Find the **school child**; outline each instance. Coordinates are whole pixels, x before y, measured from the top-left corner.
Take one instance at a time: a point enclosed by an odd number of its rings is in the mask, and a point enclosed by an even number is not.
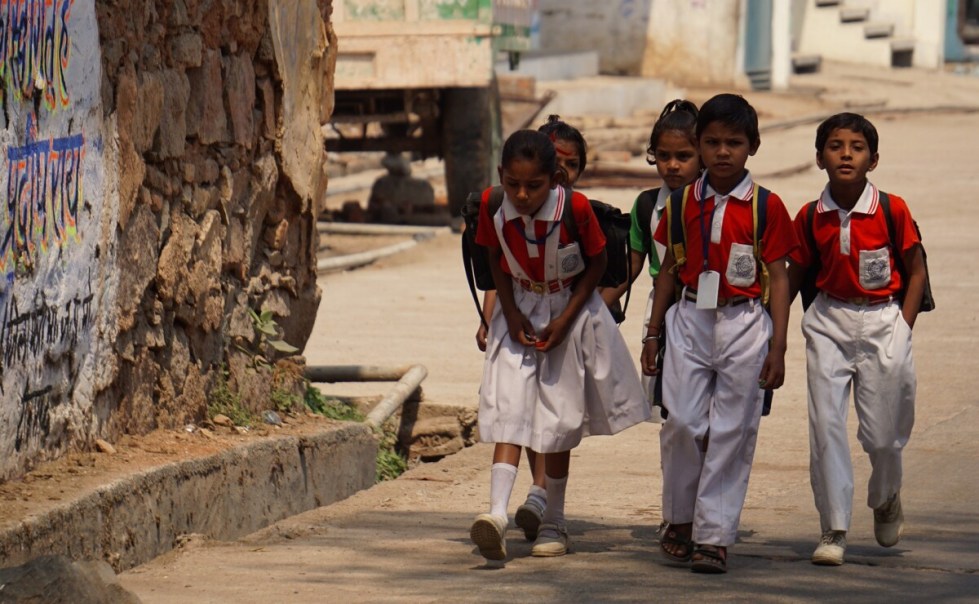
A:
[[[539,127],[538,131],[548,135],[555,147],[557,166],[563,172],[564,184],[572,188],[587,165],[587,153],[585,140],[579,130],[562,121],[558,115],[549,115],[546,123]],[[544,458],[528,448],[525,451],[532,475],[532,483],[525,502],[517,508],[514,521],[518,528],[522,529],[527,540],[531,541],[535,540],[539,526],[543,520],[543,514],[546,507],[546,498]],[[484,294],[482,307],[486,324],[480,322],[476,337],[478,349],[485,352],[486,346],[487,326],[492,316],[496,298],[495,290],[488,290]]]
[[[547,505],[531,553],[535,556],[561,556],[569,550],[564,508],[571,450],[587,435],[613,434],[647,419],[650,411],[643,401],[639,379],[624,342],[595,288],[606,266],[605,239],[587,198],[557,185],[564,180],[557,167],[555,146],[546,134],[524,129],[511,135],[504,144],[499,174],[505,195],[499,208],[490,213],[490,189],[484,191],[475,241],[488,248],[497,297],[488,332],[483,376],[480,389],[479,424],[480,441],[495,443],[490,489],[490,512],[477,516],[469,534],[485,559],[502,560],[506,558],[507,509],[522,446],[541,453],[545,460]],[[573,240],[562,219],[568,203],[578,230],[578,241]]]
[[[608,288],[601,294],[608,304],[620,298],[640,274],[647,256],[649,260],[649,274],[655,282],[666,247],[654,242],[653,234],[662,216],[668,199],[671,193],[696,179],[701,170],[700,159],[696,146],[696,124],[698,112],[696,105],[688,100],[675,99],[666,105],[652,128],[647,148],[647,163],[655,166],[664,186],[644,191],[636,198],[631,211],[630,246],[632,272],[630,281],[615,288]],[[652,309],[655,289],[651,288],[648,296],[642,328],[642,336],[646,335],[649,320]],[[650,404],[654,399],[653,384],[649,376],[643,374],[642,382]],[[657,411],[654,421],[660,417]]]
[[[760,145],[757,116],[752,106],[740,95],[722,94],[709,99],[700,109],[696,129],[699,153],[707,172],[684,190],[685,211],[672,216],[672,205],[657,228],[654,240],[667,247],[655,287],[654,302],[641,360],[644,372],[654,376],[658,371],[655,360],[661,336],[666,333],[666,352],[663,367],[663,399],[670,402],[669,415],[660,431],[663,474],[663,512],[666,523],[659,540],[662,553],[673,562],[691,562],[693,572],[722,573],[727,571],[727,550],[734,542],[746,493],[763,403],[763,389],[775,389],[783,385],[789,300],[786,258],[796,245],[790,218],[780,198],[772,192],[767,195],[765,230],[760,233],[760,258],[754,258],[754,224],[752,198],[760,193],[745,165]],[[684,246],[669,247],[669,216],[682,222],[686,231]],[[761,263],[770,275],[770,312],[762,306]],[[674,304],[675,287],[682,287],[680,299]],[[709,431],[709,446],[702,444]]]
[[[794,219],[800,247],[790,255],[790,286],[793,297],[802,285],[808,268],[817,262],[820,267],[814,281],[819,292],[803,316],[802,330],[806,340],[811,484],[823,534],[810,560],[817,565],[843,564],[854,489],[853,475],[846,426],[851,387],[859,424],[857,436],[872,465],[867,502],[874,515],[874,534],[879,544],[889,548],[899,542],[904,524],[900,493],[902,478],[902,450],[908,441],[913,425],[916,382],[910,333],[917,316],[926,279],[921,244],[905,201],[896,195],[885,196],[866,177],[878,165],[878,133],[871,122],[859,114],[841,113],[828,118],[818,127],[815,141],[817,165],[827,172],[828,182],[818,200],[802,208]],[[892,240],[882,204],[888,200],[894,231]],[[901,259],[908,271],[906,284],[898,267]]]

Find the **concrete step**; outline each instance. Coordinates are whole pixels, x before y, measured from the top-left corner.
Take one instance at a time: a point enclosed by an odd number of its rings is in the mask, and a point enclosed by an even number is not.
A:
[[[841,0],[815,0],[815,5],[817,8],[832,7],[838,7],[842,3]]]
[[[858,7],[844,7],[840,9],[840,23],[857,23],[866,21],[870,15],[870,11],[868,8]]]
[[[791,57],[793,72],[797,74],[815,73],[819,71],[822,60],[822,56],[818,54],[795,54]]]
[[[895,26],[893,23],[885,22],[877,22],[875,23],[869,23],[864,26],[864,36],[869,39],[884,38],[892,36],[894,32]]]

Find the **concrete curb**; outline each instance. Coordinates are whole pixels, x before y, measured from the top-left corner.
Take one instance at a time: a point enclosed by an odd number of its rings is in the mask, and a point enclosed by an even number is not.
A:
[[[117,572],[137,566],[173,549],[179,535],[197,533],[219,540],[237,539],[287,517],[341,500],[374,484],[377,443],[370,428],[362,424],[344,424],[317,434],[268,439],[227,450],[209,457],[176,462],[119,479],[41,515],[29,517],[0,533],[0,567],[20,565],[38,556],[62,554],[74,560],[87,559],[107,560]]]

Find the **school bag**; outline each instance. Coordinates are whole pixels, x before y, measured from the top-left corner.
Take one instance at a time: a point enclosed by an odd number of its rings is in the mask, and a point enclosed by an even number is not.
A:
[[[808,308],[819,292],[816,282],[821,266],[821,260],[818,254],[814,234],[814,220],[818,201],[813,201],[807,204],[805,221],[807,244],[813,255],[813,261],[807,269],[799,293],[801,297],[804,310]],[[896,228],[893,221],[889,197],[887,193],[879,190],[879,203],[884,215],[887,227],[890,245],[892,246],[896,267],[901,278],[902,288],[898,295],[898,299],[903,301],[908,281],[908,274],[901,251],[896,248]],[[922,243],[922,255],[925,267],[925,282],[919,312],[929,312],[935,309],[935,304],[930,284],[930,278],[927,265],[927,255]],[[912,217],[912,223],[919,240],[922,241],[921,231],[916,221]]]
[[[615,287],[627,280],[631,274],[631,257],[628,245],[631,217],[617,208],[598,200],[589,200],[600,226],[606,238],[606,250],[608,258],[606,269],[599,282],[599,287]],[[481,321],[487,328],[477,290],[487,291],[495,289],[489,264],[488,250],[475,242],[482,192],[471,192],[460,210],[465,224],[462,240],[463,261],[471,294]],[[580,240],[580,235],[572,212],[571,189],[568,188],[561,221],[573,239]],[[488,202],[489,215],[493,217],[502,204],[504,194],[502,186],[494,186],[491,191]],[[623,309],[610,309],[617,323],[621,323],[624,319],[631,292],[631,285],[627,290]]]
[[[692,184],[672,193],[666,207],[668,248],[673,251],[676,262],[674,269],[675,276],[679,267],[686,263],[685,243],[686,239],[686,227],[684,219],[686,202],[690,195]],[[753,239],[754,256],[759,267],[759,278],[762,292],[761,299],[767,311],[770,298],[770,280],[767,267],[761,257],[761,247],[760,242],[767,226],[767,208],[770,191],[755,183],[752,195]],[[654,387],[654,403],[662,407],[661,415],[666,418],[669,412],[662,400],[661,370],[657,375]],[[773,390],[764,390],[764,398],[762,415],[770,415],[773,396]],[[662,357],[665,353],[665,337],[659,348],[659,355],[656,365],[661,368]],[[682,294],[682,287],[676,287],[677,300]],[[673,218],[679,216],[679,220]]]

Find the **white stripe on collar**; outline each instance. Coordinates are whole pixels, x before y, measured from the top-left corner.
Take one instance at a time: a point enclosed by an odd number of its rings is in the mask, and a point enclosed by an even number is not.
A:
[[[820,196],[817,206],[817,212],[837,211],[841,210],[848,213],[861,213],[867,215],[874,215],[879,204],[879,191],[872,183],[868,181],[859,199],[852,209],[845,210],[839,206],[833,198],[831,193],[829,184],[827,184]]]
[[[560,221],[562,217],[565,198],[565,190],[562,185],[550,190],[547,200],[535,214],[533,219],[553,222]],[[523,218],[527,222],[531,220],[530,216],[522,215],[518,212],[509,197],[504,192],[504,198],[501,207],[503,209],[506,220],[509,221],[519,216]]]
[[[739,183],[726,195],[721,197],[734,198],[743,201],[750,201],[753,191],[754,185],[750,171],[746,170],[745,174]],[[710,186],[706,170],[704,174],[693,183],[694,187],[694,199],[699,202],[701,199],[702,190],[705,198],[717,195],[721,196]]]

